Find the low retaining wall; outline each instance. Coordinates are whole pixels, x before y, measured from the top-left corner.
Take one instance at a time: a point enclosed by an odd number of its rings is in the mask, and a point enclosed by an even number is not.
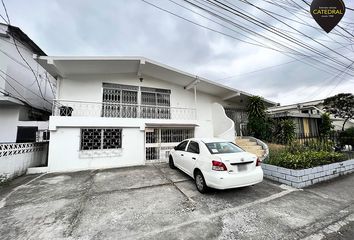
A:
[[[18,176],[25,174],[29,167],[34,167],[38,166],[45,165],[47,161],[47,157],[48,143],[9,143],[7,144],[0,144],[0,183],[11,179]]]
[[[312,168],[297,170],[289,169],[268,164],[262,163],[262,168],[264,173],[264,177],[272,180],[292,186],[296,188],[301,188],[305,187],[324,181],[343,175],[354,172],[354,159],[345,161],[316,167]]]

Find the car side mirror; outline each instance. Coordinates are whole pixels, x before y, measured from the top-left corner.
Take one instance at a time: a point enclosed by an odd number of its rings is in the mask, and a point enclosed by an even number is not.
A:
[[[173,149],[176,150],[177,148],[177,146],[174,146]]]

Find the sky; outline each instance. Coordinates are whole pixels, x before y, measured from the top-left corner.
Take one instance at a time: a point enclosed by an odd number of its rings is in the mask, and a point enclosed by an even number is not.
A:
[[[330,68],[335,63],[327,61],[320,54],[305,52],[314,59],[309,66],[308,57],[275,51],[271,42],[254,38],[259,43],[266,44],[268,48],[253,45],[245,42],[249,36],[233,30],[224,22],[214,23],[212,17],[199,9],[195,9],[181,0],[146,0],[149,2],[187,19],[195,23],[182,19],[139,0],[30,0],[4,0],[12,24],[21,28],[47,55],[56,56],[142,56],[225,85],[260,96],[283,105],[306,101],[321,99],[342,92],[354,93],[354,77],[341,73],[345,67],[337,67],[337,71]],[[250,1],[258,6],[282,15],[287,16],[289,20],[282,18],[285,24],[278,21],[254,7],[241,2],[229,0],[236,7],[246,13],[257,17],[278,28],[293,32],[291,36],[295,37],[305,44],[309,44],[322,52],[348,65],[354,60],[354,38],[349,36],[337,27],[328,34],[321,30],[313,19],[299,10],[298,15],[294,15],[264,1]],[[228,13],[227,16],[246,28],[280,41],[287,46],[293,47],[293,44],[278,38],[265,30]],[[347,10],[340,25],[354,35],[354,12]],[[294,0],[292,4],[299,4],[305,8],[310,9],[300,0]],[[354,9],[354,1],[345,1],[346,6]],[[354,76],[353,67],[347,72]],[[321,60],[328,65],[317,65]],[[180,6],[188,7],[192,12]],[[4,17],[4,12],[2,8],[0,12]],[[297,14],[295,7],[291,10]],[[208,16],[208,20],[200,15]],[[348,37],[339,36],[340,33]]]

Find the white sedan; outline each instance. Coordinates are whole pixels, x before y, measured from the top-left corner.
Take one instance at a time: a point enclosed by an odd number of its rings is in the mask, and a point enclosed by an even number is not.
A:
[[[260,161],[256,155],[246,152],[236,145],[234,143],[219,139],[213,139],[192,138],[183,141],[172,150],[169,157],[169,164],[171,168],[178,168],[193,178],[194,178],[196,186],[199,192],[204,193],[210,188],[221,189],[225,189],[241,187],[257,184],[263,180],[263,172],[260,165]]]

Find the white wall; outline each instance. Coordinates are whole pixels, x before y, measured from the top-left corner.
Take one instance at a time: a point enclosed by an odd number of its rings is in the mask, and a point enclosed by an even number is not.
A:
[[[135,74],[116,74],[92,75],[82,75],[70,76],[60,81],[58,99],[71,101],[102,102],[102,83],[113,83],[137,86],[167,89],[171,89],[171,107],[188,108],[197,108],[197,120],[161,119],[150,119],[102,118],[97,114],[97,116],[75,117],[64,117],[54,116],[50,118],[50,123],[51,137],[49,151],[49,169],[51,172],[62,171],[68,171],[99,168],[105,168],[136,165],[141,165],[145,163],[145,144],[144,131],[146,126],[150,124],[160,124],[166,126],[184,125],[187,126],[196,125],[195,130],[195,137],[214,137],[212,113],[212,103],[218,102],[227,105],[227,102],[223,102],[220,98],[197,91],[197,106],[195,106],[194,90],[186,90],[181,86],[173,84],[157,79],[145,75],[142,83]],[[91,157],[82,157],[82,152],[80,152],[80,128],[85,127],[123,127],[123,148],[121,152],[118,156],[99,156],[100,151],[92,151]],[[114,151],[106,150],[108,154]]]
[[[102,168],[108,168],[138,165],[143,165],[145,157],[144,138],[144,132],[136,128],[123,128],[122,133],[122,149],[113,154],[110,154],[116,150],[108,150],[80,151],[80,128],[58,128],[57,131],[51,132],[51,137],[49,149],[49,164],[48,162],[49,171],[54,172],[72,171],[79,170]]]
[[[51,110],[51,104],[42,99],[36,82],[33,74],[19,54],[16,49],[12,37],[7,38],[0,35],[0,69],[12,77],[8,77],[0,71],[0,74],[5,77],[10,84],[7,83],[0,77],[0,87],[3,88],[15,96],[24,100],[11,86],[13,86],[25,99],[29,101],[31,106],[44,110]],[[36,73],[38,72],[38,79],[42,93],[47,100],[51,103],[54,96],[46,78],[46,72],[33,58],[33,52],[20,42],[17,42],[20,52]],[[54,88],[56,84],[56,80],[52,76],[48,74],[49,80],[52,84]],[[1,24],[0,33],[6,33],[6,29]]]
[[[10,106],[4,105],[0,105],[0,143],[12,142],[16,142],[17,132],[17,126],[19,115],[19,109],[20,108],[15,105]]]
[[[235,126],[234,121],[227,117],[224,109],[223,106],[215,102],[212,106],[213,127],[215,137],[225,139],[233,142],[235,139]]]
[[[0,181],[8,180],[21,175],[25,174],[29,167],[33,167],[40,166],[45,164],[47,159],[47,154],[48,144],[40,143],[18,143],[13,145],[14,150],[0,150]],[[43,150],[41,151],[35,150],[37,151],[31,151],[41,146],[42,146]],[[4,152],[11,152],[10,151],[14,152],[10,154],[8,153],[5,156]]]
[[[58,99],[67,100],[102,102],[102,82],[111,83],[125,84],[129,85],[156,88],[171,89],[171,107],[190,108],[195,108],[194,94],[193,89],[190,90],[186,90],[181,86],[169,83],[168,82],[153,78],[145,75],[142,83],[135,74],[114,74],[96,75],[90,74],[92,75],[73,75],[61,80]],[[213,137],[212,112],[211,107],[214,102],[217,102],[223,105],[230,105],[230,103],[222,101],[220,98],[197,91],[197,121],[195,122],[198,126],[195,132],[196,137]],[[135,119],[132,121],[139,121],[139,119]]]

